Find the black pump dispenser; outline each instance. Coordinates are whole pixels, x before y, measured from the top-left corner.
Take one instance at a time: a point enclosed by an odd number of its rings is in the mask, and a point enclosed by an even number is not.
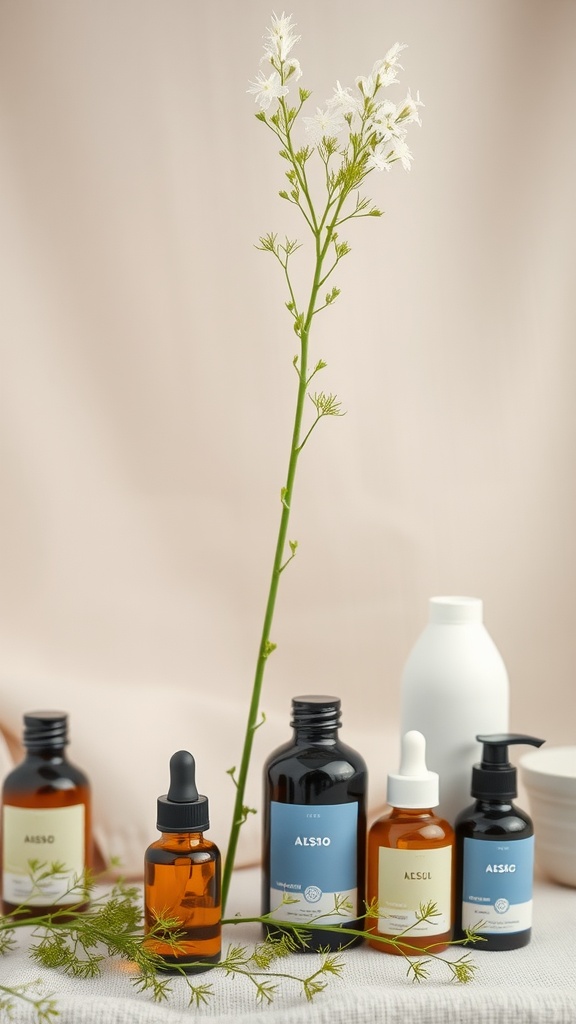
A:
[[[479,734],[476,738],[483,746],[482,761],[473,766],[471,790],[475,802],[456,817],[456,901],[455,938],[459,940],[465,938],[467,930],[473,928],[482,939],[482,950],[511,950],[527,945],[531,938],[534,841],[534,827],[529,815],[512,802],[517,793],[516,770],[509,760],[509,745],[525,744],[540,747],[545,740],[522,734]]]
[[[170,785],[168,794],[159,797],[157,803],[157,827],[160,832],[205,832],[209,827],[209,805],[207,797],[198,794],[195,781],[195,760],[191,753],[183,749],[173,754],[170,760]]]
[[[473,766],[472,772],[471,795],[477,799],[489,800],[494,799],[511,799],[517,796],[517,770],[509,761],[508,749],[509,745],[518,744],[532,745],[538,747],[543,744],[544,740],[522,734],[494,734],[492,735],[477,735],[476,740],[483,744],[482,762]]]

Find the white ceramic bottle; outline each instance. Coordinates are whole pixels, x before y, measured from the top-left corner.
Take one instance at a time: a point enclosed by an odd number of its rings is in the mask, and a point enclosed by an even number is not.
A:
[[[431,598],[429,604],[429,622],[410,653],[403,672],[401,698],[401,735],[416,729],[425,735],[428,769],[438,773],[440,781],[440,802],[437,813],[453,825],[457,815],[470,801],[470,781],[472,766],[479,758],[479,747],[475,736],[480,733],[508,733],[509,683],[503,660],[483,623],[483,606],[480,598],[448,596]]]

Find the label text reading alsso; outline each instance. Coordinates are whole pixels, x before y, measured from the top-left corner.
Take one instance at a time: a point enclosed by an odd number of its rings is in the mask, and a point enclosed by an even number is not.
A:
[[[329,837],[311,837],[305,836],[303,837],[297,836],[294,842],[294,845],[308,847],[323,846],[325,847],[330,845],[331,841]]]

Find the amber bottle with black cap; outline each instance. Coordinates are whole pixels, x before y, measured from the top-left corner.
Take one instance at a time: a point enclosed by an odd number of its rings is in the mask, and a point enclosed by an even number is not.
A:
[[[195,762],[191,753],[181,749],[170,758],[170,787],[168,793],[157,799],[157,828],[162,834],[161,838],[149,846],[145,855],[145,932],[155,929],[155,934],[146,940],[147,948],[161,956],[165,970],[183,970],[187,973],[201,973],[220,961],[221,953],[221,856],[216,845],[204,837],[204,832],[210,827],[208,797],[198,794],[195,781]],[[175,920],[178,933],[178,950],[169,941],[169,934],[158,934],[158,921],[167,919]]]
[[[88,905],[82,902],[82,891],[78,884],[91,860],[90,786],[86,774],[67,760],[65,748],[68,742],[68,715],[62,712],[36,711],[25,714],[23,740],[26,751],[25,759],[5,778],[2,795],[2,906],[5,915],[18,909],[19,918],[24,919],[39,914],[58,913],[58,919],[62,921],[64,908],[74,905],[74,910],[83,909]]]

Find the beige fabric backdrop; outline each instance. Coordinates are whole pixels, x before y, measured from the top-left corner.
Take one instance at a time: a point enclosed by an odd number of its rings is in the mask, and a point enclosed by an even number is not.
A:
[[[168,757],[181,745],[197,753],[200,789],[212,797],[215,839],[224,842],[233,792],[224,770],[237,762],[271,562],[290,431],[296,351],[278,266],[252,246],[261,232],[303,233],[293,211],[277,197],[284,168],[245,88],[258,69],[269,3],[225,0],[0,0],[1,424],[0,720],[8,733],[19,734],[22,712],[39,705],[70,709],[74,757],[93,777],[100,844],[138,871],[144,846],[155,837],[155,798],[166,789]],[[300,541],[297,559],[283,578],[264,702],[271,723],[259,732],[250,799],[259,802],[259,762],[288,732],[289,699],[294,693],[331,691],[343,696],[346,740],[364,750],[371,770],[373,807],[383,802],[386,770],[396,765],[400,673],[407,653],[426,620],[428,596],[439,592],[483,596],[486,622],[508,665],[512,689],[512,727],[573,743],[575,636],[575,363],[576,4],[570,0],[359,0],[316,0],[291,8],[303,38],[297,49],[314,107],[324,103],[337,79],[351,85],[396,39],[407,43],[401,87],[421,91],[423,127],[411,133],[414,169],[369,178],[369,192],[387,216],[353,224],[346,236],[354,249],[334,281],[343,289],[337,308],[318,321],[313,351],[328,361],[322,385],[340,395],[349,414],[321,425],[302,462],[290,535]],[[240,851],[244,862],[258,856],[257,823],[252,821]]]

